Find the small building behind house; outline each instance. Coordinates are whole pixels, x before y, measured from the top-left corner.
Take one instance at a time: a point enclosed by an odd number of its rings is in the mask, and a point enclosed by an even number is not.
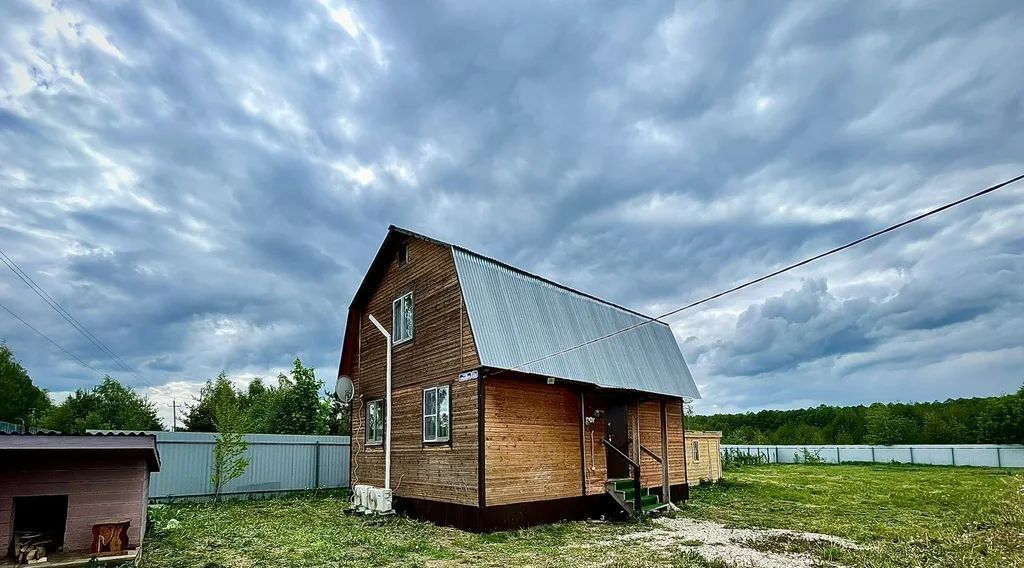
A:
[[[150,472],[159,471],[160,463],[154,436],[137,434],[83,434],[75,435],[46,433],[28,434],[0,434],[0,542],[8,562],[46,559],[50,562],[91,558],[124,561],[134,558],[144,538]]]
[[[687,476],[691,485],[698,485],[703,482],[718,482],[722,477],[721,440],[723,432],[715,431],[699,431],[687,430],[685,438],[688,445]]]

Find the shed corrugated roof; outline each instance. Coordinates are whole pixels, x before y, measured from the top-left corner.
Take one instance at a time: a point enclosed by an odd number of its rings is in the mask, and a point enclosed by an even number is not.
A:
[[[152,434],[123,432],[113,433],[64,433],[48,431],[33,433],[0,433],[0,456],[6,452],[43,451],[85,451],[108,452],[132,452],[144,454],[151,471],[160,471],[160,460],[155,438]]]
[[[671,330],[667,324],[509,266],[460,247],[451,245],[474,337],[482,365],[500,369],[511,369],[610,388],[633,390],[673,396],[700,398],[699,392]],[[644,324],[625,332],[552,357],[546,357],[638,324]]]

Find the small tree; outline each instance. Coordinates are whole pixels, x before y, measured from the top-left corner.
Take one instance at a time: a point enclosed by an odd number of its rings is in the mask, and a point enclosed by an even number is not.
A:
[[[244,425],[244,415],[234,400],[219,400],[212,408],[213,419],[218,431],[214,451],[214,469],[211,477],[211,481],[214,487],[214,501],[219,501],[223,487],[229,482],[241,476],[245,471],[250,463],[246,455],[248,444],[243,433]]]

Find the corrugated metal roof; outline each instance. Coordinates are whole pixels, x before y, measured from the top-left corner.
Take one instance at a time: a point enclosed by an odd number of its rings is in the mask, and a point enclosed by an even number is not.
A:
[[[151,471],[160,471],[160,460],[156,445],[156,437],[149,434],[123,433],[76,433],[68,434],[53,432],[39,432],[35,433],[8,433],[0,434],[0,453],[11,451],[61,451],[82,450],[115,452],[116,451],[144,452]]]
[[[691,398],[701,397],[668,324],[655,321],[566,353],[529,364],[524,364],[652,319],[452,245],[453,253],[474,337],[482,365],[502,369],[512,369],[609,388],[624,389]]]

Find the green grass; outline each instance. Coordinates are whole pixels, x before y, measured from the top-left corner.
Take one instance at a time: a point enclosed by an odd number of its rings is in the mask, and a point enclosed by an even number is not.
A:
[[[726,482],[695,489],[685,515],[742,527],[782,528],[842,536],[866,545],[863,550],[839,555],[844,563],[859,566],[1024,566],[1024,472],[982,468],[888,465],[780,465],[744,468],[727,473]]]
[[[690,502],[679,515],[721,522],[730,526],[782,528],[830,534],[849,538],[865,546],[852,551],[828,543],[767,536],[747,543],[752,549],[803,552],[823,561],[863,567],[914,566],[1024,566],[1024,474],[991,469],[864,465],[836,466],[774,465],[730,471],[722,484],[695,488]],[[549,525],[518,531],[478,535],[395,517],[379,518],[343,514],[347,499],[340,493],[317,494],[258,501],[171,505],[154,510],[141,565],[146,568],[293,566],[500,566],[506,568],[533,566],[667,566],[703,568],[727,566],[703,560],[693,548],[702,544],[682,534],[672,547],[652,547],[616,540],[616,536],[654,528],[650,521],[623,523],[575,522]],[[176,528],[166,528],[171,518],[178,520]]]

